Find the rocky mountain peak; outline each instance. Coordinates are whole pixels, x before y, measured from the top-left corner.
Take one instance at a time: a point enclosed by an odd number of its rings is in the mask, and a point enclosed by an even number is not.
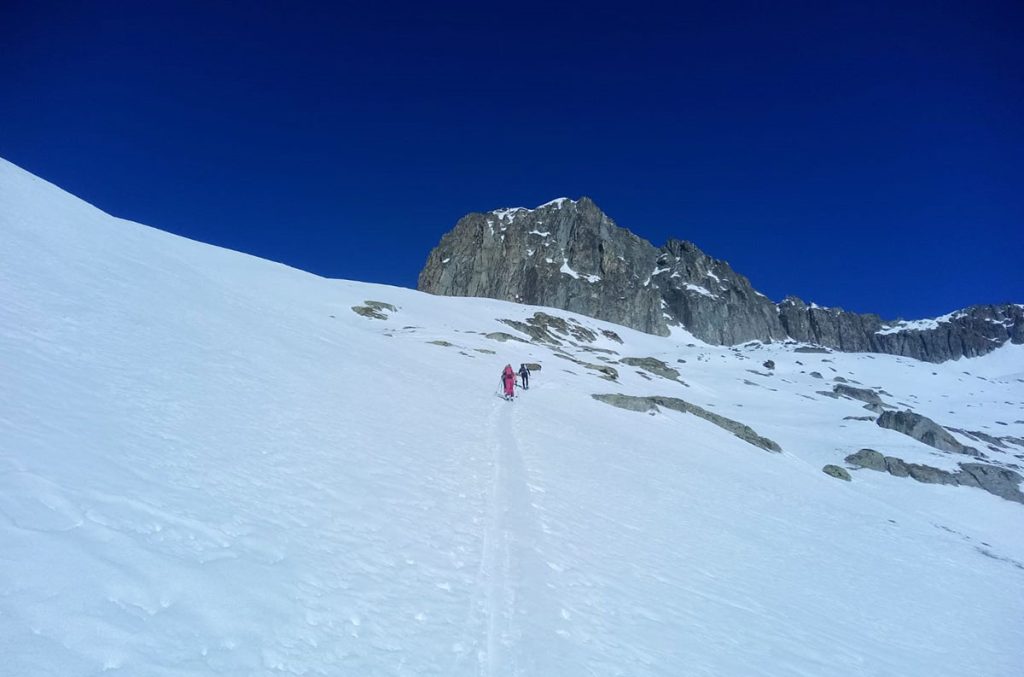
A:
[[[885,322],[878,316],[822,307],[790,295],[776,305],[726,262],[707,255],[694,242],[671,238],[660,248],[619,226],[586,196],[576,199],[558,198],[532,209],[517,207],[470,214],[462,217],[431,253],[417,283],[420,290],[440,295],[485,297],[564,309],[659,335],[667,335],[675,325],[710,343],[722,345],[791,339],[846,351],[883,352],[936,361],[983,354],[1007,341],[1024,342],[1024,310],[1018,305],[978,306],[932,320]]]

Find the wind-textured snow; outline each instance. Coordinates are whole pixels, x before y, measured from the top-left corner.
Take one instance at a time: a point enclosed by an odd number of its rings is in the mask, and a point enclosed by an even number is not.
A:
[[[786,345],[725,349],[700,344],[678,326],[664,339],[547,308],[598,332],[594,349],[661,359],[680,370],[685,384],[620,364],[617,383],[540,345],[485,338],[540,309],[490,300],[436,297],[405,289],[322,278],[109,216],[0,160],[0,608],[0,673],[12,675],[444,675],[672,676],[1019,675],[1024,655],[1024,507],[973,488],[927,485],[861,469],[848,484],[819,471],[864,445],[916,462],[939,463],[936,450],[869,422],[843,419],[864,412],[859,402],[815,396],[822,384],[809,371],[855,379],[942,422],[992,434],[1022,436],[1022,346],[1006,346],[983,358],[936,365],[887,356],[795,353]],[[742,422],[782,445],[783,454],[768,454],[704,419],[667,410],[651,415],[614,408],[590,397],[594,392],[674,396]],[[495,397],[500,367],[531,360],[544,364],[514,404]],[[565,340],[561,349],[583,363],[608,357]],[[377,300],[383,321],[351,311]]]

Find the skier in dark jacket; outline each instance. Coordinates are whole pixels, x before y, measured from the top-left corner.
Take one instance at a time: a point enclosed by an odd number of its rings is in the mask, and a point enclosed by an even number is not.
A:
[[[523,389],[528,389],[528,385],[530,373],[529,369],[527,368],[525,364],[521,364],[520,368],[518,373],[520,377]]]

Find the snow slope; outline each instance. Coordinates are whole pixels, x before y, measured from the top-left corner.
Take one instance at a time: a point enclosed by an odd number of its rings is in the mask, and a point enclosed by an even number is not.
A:
[[[680,333],[661,339],[556,310],[547,312],[623,338],[561,347],[569,358],[615,366],[616,383],[542,345],[488,338],[490,331],[526,337],[498,320],[525,320],[539,309],[490,300],[435,297],[404,289],[322,278],[109,216],[8,163],[0,161],[0,652],[0,673],[12,675],[737,675],[1020,675],[1024,652],[1024,507],[973,488],[927,485],[861,469],[848,484],[820,472],[862,446],[950,469],[953,459],[898,433],[844,417],[866,415],[859,402],[816,395],[837,375],[876,387],[945,425],[1024,438],[1024,349],[1010,345],[980,359],[935,365],[881,355],[795,353],[792,346],[709,347]],[[615,408],[591,398],[595,392],[674,396],[739,421],[780,444],[783,454],[769,454],[703,419],[667,410],[652,415]],[[502,365],[541,362],[530,389],[511,404],[495,396]],[[625,356],[658,358],[680,369],[684,385],[617,362]],[[395,305],[381,320],[354,313],[368,299]]]

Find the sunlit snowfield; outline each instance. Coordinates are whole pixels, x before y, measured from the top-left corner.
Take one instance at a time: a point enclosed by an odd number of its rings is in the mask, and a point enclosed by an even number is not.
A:
[[[974,488],[930,485],[867,470],[853,470],[850,484],[820,471],[863,447],[952,471],[960,459],[873,424],[860,401],[827,397],[836,376],[887,392],[883,399],[956,428],[1024,438],[1024,346],[1007,346],[985,357],[936,365],[883,355],[796,353],[793,346],[711,347],[681,332],[663,339],[556,310],[596,333],[594,342],[564,336],[556,347],[486,337],[494,331],[528,339],[500,319],[525,320],[541,309],[488,300],[433,297],[404,289],[322,278],[111,217],[0,160],[0,673],[12,675],[606,675],[927,675],[1020,675],[1024,654],[1024,507]],[[703,419],[663,408],[654,414],[622,410],[591,398],[598,393],[672,396],[748,425],[784,450],[770,454]],[[540,362],[531,387],[511,403],[496,397],[501,366]],[[676,381],[618,362],[623,357],[655,357],[680,371]],[[956,436],[1002,462],[1018,462],[1024,447],[1011,445],[1000,455],[961,435]],[[368,300],[391,304],[376,319],[352,311]],[[581,362],[617,369],[615,383]]]

